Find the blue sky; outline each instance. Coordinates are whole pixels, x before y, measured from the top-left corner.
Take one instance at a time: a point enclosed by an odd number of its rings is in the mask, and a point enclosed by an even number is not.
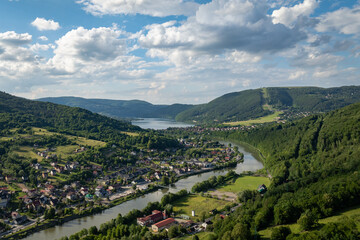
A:
[[[322,0],[186,0],[0,0],[0,90],[31,99],[52,96],[76,96],[90,98],[139,99],[161,104],[182,103],[203,103],[229,92],[261,87],[282,86],[309,86],[330,87],[348,85],[359,85],[360,61],[360,2],[356,0],[342,0],[338,1]]]

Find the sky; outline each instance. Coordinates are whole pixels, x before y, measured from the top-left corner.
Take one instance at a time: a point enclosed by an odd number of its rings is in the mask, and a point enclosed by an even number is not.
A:
[[[174,0],[0,0],[0,91],[31,99],[46,97],[69,96],[127,100],[138,99],[157,104],[188,103],[196,104],[208,102],[226,93],[264,87],[310,86],[331,87],[360,84],[360,1],[356,0]]]

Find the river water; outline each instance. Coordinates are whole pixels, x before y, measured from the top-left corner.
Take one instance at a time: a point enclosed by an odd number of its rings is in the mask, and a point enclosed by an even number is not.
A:
[[[139,126],[144,129],[154,129],[159,130],[166,129],[170,127],[190,127],[194,125],[192,125],[180,122],[176,122],[175,120],[158,118],[144,118],[142,119],[136,119],[131,121],[132,124],[135,125]]]
[[[163,196],[168,192],[175,193],[182,189],[187,189],[189,192],[194,184],[208,179],[212,176],[225,175],[230,169],[223,170],[220,170],[208,172],[182,179],[177,182],[168,189],[162,189],[123,203],[112,208],[106,210],[102,213],[73,220],[65,223],[60,226],[56,226],[33,234],[24,239],[31,240],[41,240],[58,239],[64,236],[69,236],[85,228],[90,228],[91,226],[95,226],[99,227],[101,224],[117,217],[120,212],[123,216],[134,209],[144,209],[149,202],[160,201]],[[238,166],[234,169],[236,173],[241,173],[245,171],[254,171],[263,168],[263,164],[254,157],[254,155],[242,146],[234,143],[231,145],[239,147],[239,151],[244,153],[244,162],[237,165]],[[225,144],[229,142],[221,142]]]

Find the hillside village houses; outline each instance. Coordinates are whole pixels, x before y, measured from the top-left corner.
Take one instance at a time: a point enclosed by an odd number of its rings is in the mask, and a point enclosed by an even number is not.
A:
[[[104,170],[102,165],[91,163],[92,164],[82,165],[76,161],[61,161],[61,159],[52,159],[48,162],[44,161],[34,163],[31,165],[34,170],[38,171],[40,181],[36,188],[24,188],[22,197],[16,197],[21,203],[20,211],[23,212],[29,211],[38,216],[42,216],[46,209],[57,207],[61,202],[63,208],[70,207],[75,207],[84,203],[94,201],[99,201],[106,205],[108,199],[112,200],[133,194],[137,191],[143,191],[148,189],[148,185],[161,181],[164,176],[171,177],[179,177],[184,175],[197,173],[210,170],[222,164],[235,159],[234,151],[230,148],[219,147],[215,150],[209,151],[205,151],[198,157],[187,158],[183,155],[175,155],[176,149],[165,149],[166,154],[164,158],[159,156],[159,150],[142,150],[134,151],[130,154],[137,159],[135,165],[109,166]],[[84,181],[75,181],[68,183],[60,184],[54,180],[54,178],[63,177],[71,173],[82,171],[87,171],[93,173]],[[152,225],[166,218],[163,213],[153,212],[154,215],[139,219],[138,223],[148,226]],[[11,193],[5,189],[0,189],[0,207],[6,210],[6,208],[11,198]],[[186,148],[198,148],[200,145],[190,140],[182,140],[181,143]],[[153,228],[158,231],[172,224],[172,220],[168,220],[163,223],[154,226]],[[12,176],[4,176],[5,180],[12,181]],[[199,158],[206,159],[211,158],[211,161],[201,160]]]

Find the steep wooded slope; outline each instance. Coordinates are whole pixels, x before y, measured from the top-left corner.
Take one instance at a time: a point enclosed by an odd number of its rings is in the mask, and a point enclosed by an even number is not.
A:
[[[96,114],[84,109],[71,107],[50,103],[41,102],[28,100],[23,98],[16,97],[2,92],[0,92],[0,130],[9,129],[19,127],[26,127],[28,126],[46,128],[54,131],[70,133],[74,135],[78,134],[82,135],[93,136],[97,135],[102,136],[109,134],[115,134],[121,131],[126,131],[139,130],[141,129],[128,123],[129,122],[120,121]]]

